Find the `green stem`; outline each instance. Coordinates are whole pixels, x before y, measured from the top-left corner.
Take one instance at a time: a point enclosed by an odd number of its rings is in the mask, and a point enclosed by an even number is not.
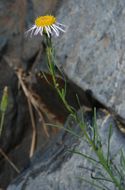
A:
[[[50,74],[51,74],[53,83],[56,90],[59,96],[64,104],[66,108],[70,113],[74,114],[74,111],[72,110],[71,106],[69,106],[65,98],[65,96],[62,96],[62,93],[59,87],[58,88],[58,84],[55,76],[54,65],[53,61],[54,61],[52,58],[52,47],[47,47],[47,55],[49,68]]]
[[[2,112],[1,116],[0,127],[0,137],[2,132],[4,122],[5,112]]]

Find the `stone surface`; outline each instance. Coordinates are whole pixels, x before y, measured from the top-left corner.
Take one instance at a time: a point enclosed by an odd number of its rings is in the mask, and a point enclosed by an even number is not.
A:
[[[115,114],[120,116],[123,120],[125,122],[125,59],[125,0],[89,0],[91,1],[83,0],[68,0],[67,2],[63,1],[62,5],[58,12],[57,16],[59,21],[67,26],[67,32],[55,40],[56,51],[58,63],[64,70],[69,79],[75,83],[84,90],[88,90],[91,91],[93,97],[98,100],[110,110],[114,112]]]
[[[82,189],[89,190],[95,190],[96,188],[92,185],[88,184],[80,178],[85,178],[87,181],[91,180],[91,175],[98,177],[100,177],[100,172],[104,174],[102,168],[96,171],[95,167],[99,166],[98,164],[95,166],[88,161],[83,157],[79,155],[71,153],[67,150],[73,150],[75,149],[80,152],[89,155],[93,158],[96,158],[90,147],[85,140],[76,137],[67,132],[62,130],[59,135],[55,138],[53,142],[51,142],[45,150],[39,150],[38,154],[36,154],[32,161],[31,165],[28,170],[24,171],[13,183],[8,186],[7,190],[28,190],[32,189],[37,190],[77,190],[75,189],[84,190]],[[117,153],[122,148],[124,148],[125,140],[124,136],[118,131],[116,123],[111,115],[101,110],[102,111],[98,111],[97,118],[97,123],[99,127],[99,133],[101,136],[102,142],[102,146],[105,153],[107,153],[107,146],[109,130],[109,125],[112,124],[112,136],[110,142],[110,149],[111,157],[115,157],[114,162],[118,167],[119,161],[119,157]],[[70,125],[71,129],[78,135],[82,134],[79,127],[75,124],[70,117],[65,124],[66,129]],[[84,114],[86,122],[88,129],[92,124],[92,112],[88,112]],[[106,187],[103,185],[107,185],[111,190],[117,189],[111,183],[105,182],[101,184],[99,180],[98,186],[99,185]]]
[[[125,39],[125,0],[89,0],[67,0],[69,1],[62,0],[58,15],[58,21],[67,25],[67,33],[60,36],[55,42],[57,53],[58,62],[63,68],[69,79],[85,91],[91,92],[92,96],[125,120],[124,82],[124,69],[125,65],[124,61]],[[9,105],[4,130],[0,141],[0,145],[5,151],[16,145],[22,137],[21,135],[28,125],[29,119],[27,119],[28,113],[26,101],[22,93],[18,88],[17,83],[17,79],[13,70],[10,66],[15,67],[21,66],[28,71],[32,69],[39,61],[40,65],[44,60],[43,55],[39,57],[39,51],[41,47],[41,43],[42,39],[38,37],[34,38],[26,38],[24,33],[33,23],[36,16],[47,13],[52,13],[56,4],[57,0],[32,0],[28,1],[22,0],[2,0],[0,3],[0,96],[5,85],[8,85],[10,93],[9,100]],[[90,166],[82,157],[66,152],[67,149],[77,147],[77,149],[83,152],[85,151],[91,154],[90,150],[87,144],[62,131],[47,147],[40,149],[32,161],[30,168],[23,172],[14,183],[9,186],[8,189],[46,189],[63,190],[68,189],[74,190],[79,189],[94,190],[85,183],[76,177],[87,175],[91,174],[83,166]],[[113,132],[111,148],[113,155],[121,147],[125,144],[123,135],[116,128],[112,117],[108,117],[102,114],[98,120],[102,135],[103,141],[107,143],[107,126],[109,126],[109,120],[111,119],[114,127]],[[13,154],[9,154],[10,158],[15,157],[11,160],[21,169],[27,162],[28,157],[27,152],[29,148],[31,140],[31,132],[30,130],[29,144],[27,144],[28,137],[26,135],[24,141],[25,151],[20,149]],[[6,188],[8,182],[17,175],[4,163],[1,161],[0,169],[1,173],[0,178],[0,185]],[[91,119],[89,118],[87,123],[91,124]],[[20,163],[15,162],[21,157]],[[41,139],[45,142],[45,136]],[[3,173],[7,169],[7,175]],[[40,91],[43,94],[41,86]],[[7,63],[5,58],[9,60]],[[78,129],[74,129],[78,133]],[[24,153],[22,157],[21,152]]]

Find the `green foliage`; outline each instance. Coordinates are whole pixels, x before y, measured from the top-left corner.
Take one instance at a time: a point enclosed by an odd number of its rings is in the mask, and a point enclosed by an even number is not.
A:
[[[87,127],[84,121],[84,118],[82,119],[79,118],[74,108],[68,104],[67,100],[66,99],[66,83],[65,81],[65,86],[64,88],[60,87],[57,81],[55,68],[56,64],[55,63],[54,50],[52,46],[51,38],[49,38],[46,34],[46,52],[48,63],[48,68],[50,73],[52,77],[53,86],[54,86],[59,96],[69,113],[75,121],[79,126],[82,131],[83,132],[85,141],[87,142],[94,153],[96,157],[96,159],[91,157],[90,155],[86,155],[76,150],[71,151],[70,149],[69,151],[75,154],[77,154],[83,157],[89,161],[96,165],[98,165],[97,169],[101,167],[102,168],[102,172],[100,172],[100,177],[92,176],[90,180],[82,179],[85,181],[90,184],[94,185],[97,189],[101,189],[106,190],[104,189],[109,189],[106,185],[102,184],[105,186],[100,186],[100,181],[107,181],[114,184],[115,187],[119,190],[124,190],[125,188],[124,180],[125,170],[125,156],[122,149],[121,151],[120,164],[121,167],[115,165],[112,159],[111,160],[110,149],[110,144],[112,133],[112,127],[110,124],[109,129],[107,147],[107,154],[104,152],[103,147],[102,140],[99,133],[98,126],[96,120],[96,109],[94,110],[93,125],[90,129],[91,130],[91,134],[90,136],[90,131],[88,131]],[[69,129],[64,129],[73,135],[78,138],[82,138],[74,132],[73,133],[72,129],[68,128]]]
[[[8,89],[7,85],[4,89],[2,99],[0,105],[0,114],[1,118],[0,119],[0,137],[3,129],[3,128],[5,116],[5,113],[7,109],[8,103]]]

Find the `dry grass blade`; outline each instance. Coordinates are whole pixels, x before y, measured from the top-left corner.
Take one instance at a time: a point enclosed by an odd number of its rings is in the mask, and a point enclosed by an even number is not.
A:
[[[38,114],[40,118],[40,120],[42,123],[42,125],[44,129],[45,133],[47,136],[48,138],[49,136],[49,134],[47,130],[47,127],[46,127],[44,119],[43,114],[45,114],[43,109],[40,105],[40,102],[37,100],[39,99],[35,93],[30,89],[28,89],[28,87],[26,85],[25,81],[25,77],[24,73],[22,69],[18,69],[16,72],[19,82],[19,83],[21,86],[24,92],[24,93],[28,99],[31,103],[33,107],[34,107]]]
[[[45,113],[43,109],[39,100],[39,96],[38,98],[37,96],[32,90],[27,87],[28,86],[26,81],[26,77],[24,72],[23,69],[19,68],[15,68],[16,73],[19,81],[19,84],[22,88],[26,97],[27,97],[29,109],[29,111],[31,119],[32,126],[33,130],[32,139],[30,151],[30,156],[31,158],[33,154],[35,149],[36,139],[36,130],[34,118],[32,110],[32,106],[34,107],[38,114],[40,118],[40,120],[41,122],[46,135],[47,135],[48,138],[49,136],[49,134],[46,127],[43,115],[45,115]],[[13,64],[8,57],[4,56],[4,60],[6,61],[8,65],[12,66]]]
[[[48,131],[47,131],[44,119],[41,112],[44,111],[40,109],[40,105],[37,100],[37,98],[31,90],[27,88],[25,80],[25,76],[23,71],[22,69],[18,69],[16,72],[16,73],[18,77],[19,83],[21,86],[24,92],[25,96],[26,96],[28,101],[29,111],[31,119],[32,126],[33,130],[32,139],[30,151],[30,157],[32,157],[35,149],[36,141],[36,129],[34,117],[32,107],[33,106],[39,115],[40,119],[42,123],[42,125],[44,129],[45,133],[47,136],[48,138],[49,136]]]
[[[30,151],[30,157],[32,157],[34,153],[36,142],[36,129],[34,117],[31,103],[28,98],[29,114],[30,112],[30,114],[32,126],[33,130],[32,139]]]
[[[15,165],[4,152],[0,147],[0,154],[5,158],[15,171],[19,174],[21,172],[19,170]]]

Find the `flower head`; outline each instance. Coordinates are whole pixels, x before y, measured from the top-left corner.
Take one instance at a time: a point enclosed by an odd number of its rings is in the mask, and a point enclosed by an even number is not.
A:
[[[49,37],[55,33],[56,36],[59,36],[59,33],[60,31],[65,32],[65,25],[62,24],[58,22],[57,21],[56,17],[55,17],[51,15],[47,15],[45,16],[41,16],[37,18],[36,17],[35,23],[26,33],[32,32],[31,33],[31,38],[32,36],[32,35],[36,35],[40,34],[42,36],[45,32],[49,38],[51,38]]]

